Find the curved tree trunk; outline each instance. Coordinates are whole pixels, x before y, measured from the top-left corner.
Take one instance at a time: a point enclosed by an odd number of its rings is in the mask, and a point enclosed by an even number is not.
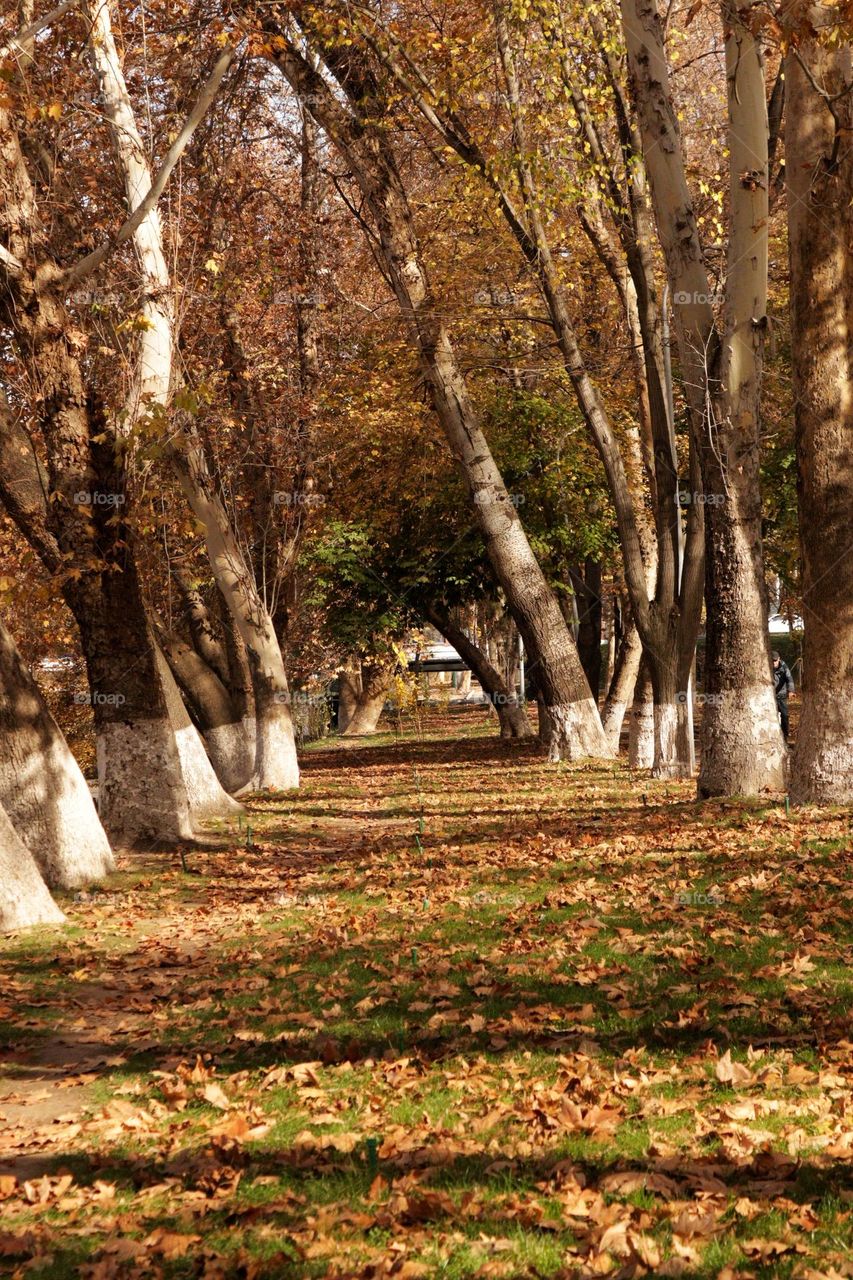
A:
[[[253,771],[255,750],[255,726],[252,720],[250,733],[245,719],[238,714],[231,696],[219,677],[193,648],[176,637],[160,630],[160,640],[163,652],[200,728],[210,761],[223,788],[232,795],[248,784]]]
[[[388,669],[378,663],[363,660],[359,663],[358,668],[341,673],[342,688],[345,679],[354,699],[348,710],[346,723],[341,731],[344,736],[361,736],[375,733],[383,709],[390,680]]]
[[[231,675],[227,650],[217,635],[208,609],[199,586],[184,563],[177,559],[170,566],[172,577],[180,593],[184,617],[195,651],[224,684],[229,685]]]
[[[633,699],[642,655],[642,645],[635,624],[629,620],[623,632],[616,655],[613,677],[605,699],[602,715],[602,722],[609,748],[614,755],[618,754],[621,734],[625,714]]]
[[[338,674],[339,690],[339,696],[336,727],[339,734],[344,734],[354,714],[357,702],[358,690],[354,678],[354,673],[343,668]]]
[[[190,820],[194,828],[200,823],[243,812],[243,807],[226,792],[221,784],[205,749],[200,735],[187,713],[180,691],[164,656],[158,651],[158,668],[164,691],[169,720],[175,736],[183,780],[189,803]]]
[[[65,917],[51,897],[31,852],[19,837],[5,810],[0,806],[0,932],[9,932],[38,925],[64,923]]]
[[[853,488],[853,350],[849,341],[853,307],[853,160],[848,142],[853,128],[851,45],[827,45],[805,38],[787,59],[786,182],[790,195],[788,204],[794,389],[805,637],[802,691],[803,709],[793,761],[790,794],[796,804],[849,805],[853,802],[853,561],[849,549]],[[838,126],[814,83],[834,98]]]
[[[69,889],[99,880],[115,867],[113,856],[88,786],[79,767],[7,629],[0,622],[0,803],[34,858],[42,875],[49,886]]]
[[[202,451],[191,445],[186,453],[172,452],[171,459],[190,506],[204,528],[211,569],[246,647],[252,673],[256,730],[256,750],[253,775],[248,785],[255,790],[282,790],[299,787],[299,774],[288,684],[281,650],[270,615],[260,596],[221,501],[216,493]]]
[[[519,702],[514,690],[510,688],[482,651],[451,618],[444,608],[437,605],[425,605],[422,614],[444,637],[469,666],[498,715],[501,737],[505,739],[525,739],[533,736],[533,731],[523,706]]]

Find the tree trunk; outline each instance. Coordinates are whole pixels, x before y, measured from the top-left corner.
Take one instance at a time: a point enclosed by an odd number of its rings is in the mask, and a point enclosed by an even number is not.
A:
[[[390,680],[388,669],[380,663],[361,660],[355,669],[345,673],[353,698],[352,704],[348,709],[346,724],[341,731],[344,736],[363,736],[375,733],[383,709]]]
[[[613,594],[604,603],[603,627],[604,641],[607,651],[606,664],[604,680],[605,686],[609,693],[616,671],[617,656],[622,639],[620,627],[620,614],[618,598]]]
[[[339,697],[337,719],[337,730],[342,736],[353,717],[357,705],[358,695],[356,672],[345,669],[338,672],[339,692]]]
[[[624,716],[633,699],[642,653],[642,645],[635,624],[629,620],[623,631],[616,655],[613,676],[605,700],[602,716],[602,722],[609,747],[614,755],[618,754]]]
[[[202,450],[189,441],[185,457],[173,440],[168,454],[190,505],[203,527],[212,571],[250,654],[255,695],[256,727],[256,758],[250,785],[257,790],[298,787],[299,775],[286,676],[281,652],[268,609],[262,600],[222,502],[211,481]],[[129,421],[169,402],[174,324],[170,299],[171,282],[163,250],[160,218],[156,209],[151,209],[134,230],[133,239],[144,287],[143,315],[146,323],[141,332],[138,371],[128,412]],[[151,173],[137,126],[112,34],[108,3],[88,4],[93,33],[91,48],[115,151],[130,208],[136,210],[151,184]]]
[[[246,721],[240,716],[228,691],[218,676],[192,647],[173,635],[161,630],[159,636],[162,650],[201,731],[210,761],[223,788],[232,795],[248,784],[253,772],[256,734],[253,720],[250,737],[247,733]]]
[[[533,736],[533,731],[526,714],[514,691],[490,662],[483,652],[452,619],[445,609],[439,605],[425,605],[422,614],[439,632],[469,666],[498,715],[501,737],[505,739],[525,739]]]
[[[792,768],[790,795],[795,804],[846,805],[853,803],[853,562],[849,550],[853,486],[853,352],[849,341],[853,308],[853,163],[849,141],[853,127],[851,46],[804,38],[786,60],[786,178],[788,202],[794,406],[796,431],[803,612],[805,632],[802,692],[803,706]],[[836,121],[812,81],[833,97]]]
[[[255,790],[283,790],[299,787],[299,775],[288,685],[282,654],[269,612],[262,601],[250,569],[246,563],[227,514],[214,488],[203,453],[199,448],[189,444],[185,454],[174,450],[170,458],[190,506],[204,530],[211,569],[246,647],[253,679],[256,731],[256,757],[250,787]]]
[[[169,719],[176,740],[183,782],[186,789],[189,805],[190,820],[193,827],[217,818],[243,813],[243,807],[225,792],[210,761],[199,733],[187,713],[180,691],[164,656],[158,649],[157,657],[158,671],[163,686]]]
[[[86,781],[9,632],[0,623],[0,803],[34,858],[48,886],[68,889],[99,880],[114,868],[114,859]]]
[[[187,566],[179,559],[170,563],[171,575],[181,596],[183,614],[194,649],[204,662],[229,689],[231,673],[227,652],[216,633],[210,613],[198,584],[194,579]]]
[[[51,897],[31,852],[19,837],[6,812],[0,806],[0,932],[8,932],[44,924],[61,924],[66,919]]]
[[[640,665],[635,687],[630,719],[629,736],[629,767],[636,769],[651,769],[655,761],[655,711],[651,673],[644,657]]]
[[[89,678],[97,738],[99,774],[99,817],[111,839],[127,842],[184,839],[192,836],[188,798],[175,738],[168,717],[151,629],[145,611],[134,554],[132,527],[128,519],[126,457],[96,395],[87,395],[79,359],[80,339],[54,286],[59,276],[15,129],[7,112],[0,107],[0,173],[12,199],[0,202],[0,227],[21,267],[0,291],[0,314],[15,338],[33,382],[39,389],[38,418],[46,446],[51,503],[44,503],[44,521],[64,572],[63,592],[79,626]],[[58,564],[40,536],[40,517],[31,535],[23,518],[22,528],[53,572]]]

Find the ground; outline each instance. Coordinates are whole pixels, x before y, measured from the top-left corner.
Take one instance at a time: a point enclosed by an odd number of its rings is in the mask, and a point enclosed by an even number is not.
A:
[[[256,800],[246,822],[218,834],[215,848],[123,856],[119,872],[95,894],[63,900],[70,926],[0,941],[0,1126],[0,1272],[33,1277],[572,1276],[853,1276],[853,1046],[850,1027],[853,891],[849,813],[787,812],[783,796],[756,803],[694,803],[691,785],[655,783],[618,765],[549,766],[527,745],[502,745],[479,711],[344,746],[331,742],[306,752],[300,793]]]

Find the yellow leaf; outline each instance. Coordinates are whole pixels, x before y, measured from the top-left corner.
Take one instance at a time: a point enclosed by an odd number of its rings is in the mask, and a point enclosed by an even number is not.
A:
[[[214,1082],[208,1082],[203,1089],[203,1096],[206,1101],[216,1108],[223,1110],[229,1109],[230,1103],[222,1088]]]

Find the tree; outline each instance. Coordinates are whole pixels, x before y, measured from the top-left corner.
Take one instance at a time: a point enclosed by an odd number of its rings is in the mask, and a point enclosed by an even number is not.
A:
[[[762,358],[767,323],[768,185],[768,121],[757,7],[751,3],[723,3],[728,115],[730,227],[728,269],[722,328],[718,328],[712,304],[713,296],[688,183],[657,0],[621,0],[622,23],[657,228],[671,286],[682,378],[701,466],[706,514],[706,659],[700,795],[749,794],[786,785],[787,755],[779,726],[770,667],[766,593],[762,555],[759,468],[759,422]]]
[[[378,124],[386,113],[382,93],[363,61],[313,27],[310,34],[311,43],[334,75],[347,101],[344,107],[298,45],[286,17],[280,22],[273,11],[265,11],[261,26],[269,57],[280,66],[295,92],[311,105],[312,113],[350,164],[376,227],[385,271],[412,331],[440,424],[468,483],[494,568],[537,672],[550,726],[550,758],[602,755],[607,750],[596,705],[579,662],[576,646],[537,562],[475,414],[446,323],[440,313],[420,249],[398,162],[387,130]]]
[[[169,445],[169,455],[190,507],[203,528],[211,568],[250,655],[254,691],[256,736],[255,763],[250,785],[257,790],[297,787],[299,777],[287,679],[280,647],[269,611],[266,607],[209,471],[208,461],[200,444],[188,430],[178,442]],[[132,405],[128,408],[128,426],[133,430],[140,415],[169,409],[175,339],[170,276],[163,247],[162,227],[155,204],[138,220],[132,234],[142,276],[145,299],[139,357],[140,376]],[[140,210],[154,185],[112,33],[108,0],[93,0],[86,6],[92,26],[91,45],[115,153],[132,214]],[[206,90],[208,97],[230,62],[223,55]]]
[[[591,36],[604,64],[604,77],[614,102],[616,144],[609,147],[584,93],[583,81],[598,87],[591,56],[580,55],[567,30],[569,22],[560,4],[542,6],[538,33],[526,8],[515,18],[511,7],[499,2],[492,9],[497,57],[494,84],[508,116],[506,134],[484,145],[476,137],[450,89],[427,72],[386,23],[381,42],[374,33],[375,22],[360,24],[360,33],[404,91],[407,99],[452,150],[488,184],[531,272],[537,279],[562,358],[590,436],[601,458],[617,521],[627,589],[653,681],[655,708],[655,774],[688,777],[693,765],[692,722],[683,692],[687,688],[701,609],[702,506],[688,507],[686,540],[682,557],[674,424],[666,386],[663,324],[655,274],[650,215],[640,143],[623,82],[624,76],[610,39],[590,14]],[[632,371],[637,394],[639,426],[620,433],[585,359],[572,310],[567,274],[554,251],[554,240],[566,234],[562,205],[576,205],[581,225],[618,294],[629,336]],[[556,110],[552,79],[556,74],[570,99],[578,143],[579,183],[555,190],[546,186],[550,152],[560,138],[550,119]],[[538,78],[548,86],[545,96],[531,99],[530,83]],[[610,740],[618,739],[620,715],[611,711]],[[691,474],[698,473],[695,452],[691,449]],[[633,661],[623,671],[629,678],[635,670]],[[524,81],[523,62],[531,63]]]

